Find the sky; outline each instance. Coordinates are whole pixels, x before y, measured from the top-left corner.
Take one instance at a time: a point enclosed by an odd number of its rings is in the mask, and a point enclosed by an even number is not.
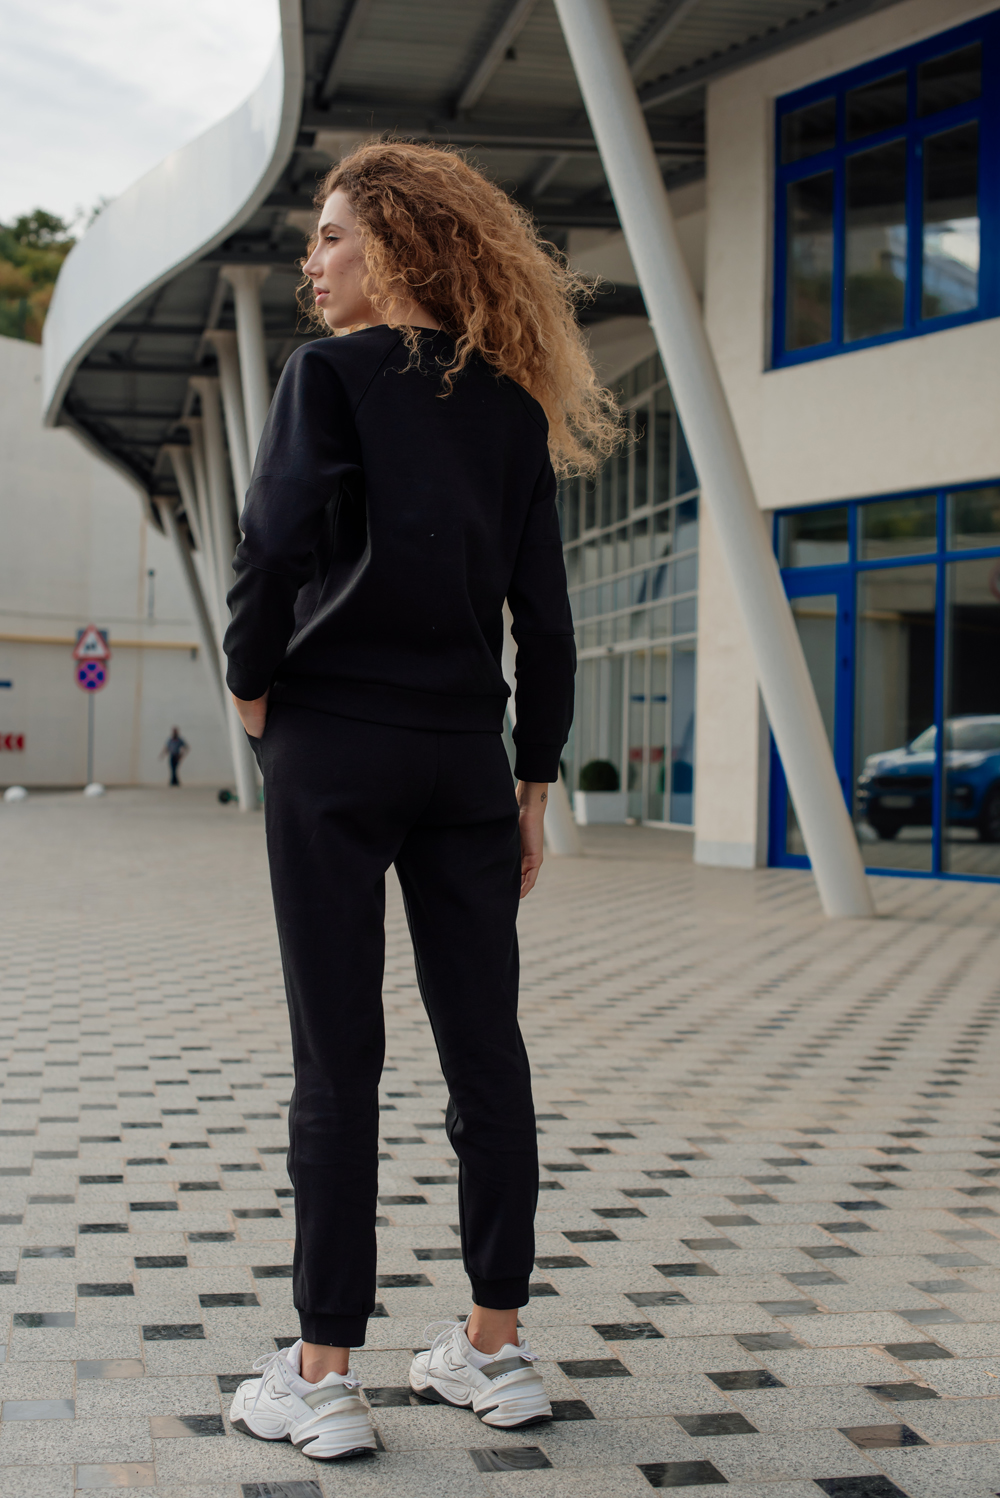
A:
[[[278,37],[278,0],[0,0],[0,223],[40,207],[71,221],[104,199],[114,198],[157,162],[233,110],[253,90],[267,67]]]

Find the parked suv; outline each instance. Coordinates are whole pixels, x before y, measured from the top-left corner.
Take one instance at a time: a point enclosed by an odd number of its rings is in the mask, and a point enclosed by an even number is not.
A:
[[[946,725],[945,770],[947,779],[946,802],[946,824],[977,829],[982,842],[1000,842],[1000,714],[949,718]],[[932,725],[905,747],[868,756],[858,780],[858,806],[861,813],[880,839],[893,839],[904,826],[927,826],[932,824],[932,798],[936,751],[936,727]]]

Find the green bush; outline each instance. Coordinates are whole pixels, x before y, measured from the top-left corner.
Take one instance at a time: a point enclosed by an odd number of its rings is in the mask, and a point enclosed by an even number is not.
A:
[[[618,792],[620,782],[618,771],[614,764],[606,760],[592,760],[581,768],[579,786],[580,790],[586,792]]]

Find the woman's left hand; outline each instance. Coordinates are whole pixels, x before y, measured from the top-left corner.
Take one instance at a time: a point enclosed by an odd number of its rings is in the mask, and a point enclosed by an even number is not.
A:
[[[265,692],[260,698],[250,701],[239,699],[233,695],[233,700],[240,720],[246,732],[252,737],[257,739],[262,738],[266,721],[269,692]]]

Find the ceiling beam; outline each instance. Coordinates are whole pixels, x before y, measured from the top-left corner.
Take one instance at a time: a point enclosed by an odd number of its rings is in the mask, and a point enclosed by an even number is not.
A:
[[[589,127],[548,123],[524,126],[509,122],[457,121],[435,116],[393,112],[381,105],[339,106],[327,115],[308,110],[303,114],[303,128],[347,131],[394,132],[412,139],[493,150],[598,155],[597,147]],[[690,123],[671,125],[671,121],[656,121],[653,126],[655,151],[661,155],[699,156],[704,153],[704,144],[694,136]],[[277,200],[273,193],[265,202],[269,206]]]
[[[633,78],[638,77],[652,59],[662,48],[671,35],[701,0],[666,0],[629,55],[629,67]]]
[[[506,53],[529,18],[538,0],[509,0],[506,12],[499,26],[468,74],[459,92],[455,106],[456,113],[460,114],[473,108],[483,94]]]
[[[840,27],[865,16],[897,4],[901,0],[828,0],[822,8],[768,30],[690,67],[677,70],[649,83],[639,90],[639,102],[645,110],[658,108],[714,80],[760,59]]]
[[[334,96],[348,67],[360,36],[361,30],[373,0],[349,0],[349,6],[344,23],[339,33],[330,58],[323,83],[319,91],[319,100],[327,104]]]

